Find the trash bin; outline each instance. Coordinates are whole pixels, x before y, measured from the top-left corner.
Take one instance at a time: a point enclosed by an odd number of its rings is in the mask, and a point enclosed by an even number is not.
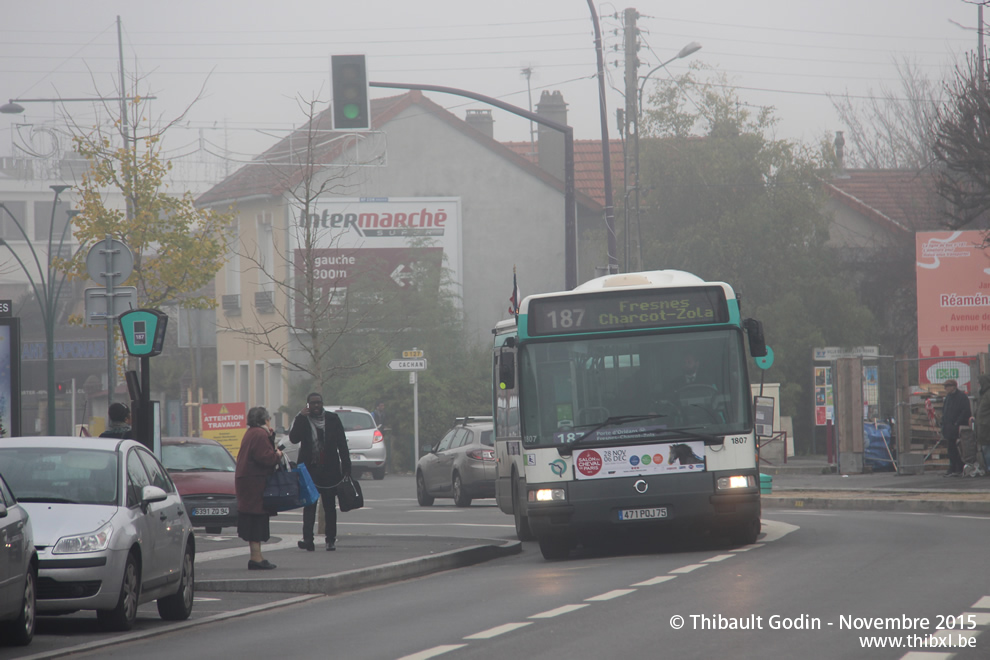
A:
[[[772,490],[772,483],[773,477],[769,474],[760,473],[760,491],[761,495],[766,494],[771,494]]]

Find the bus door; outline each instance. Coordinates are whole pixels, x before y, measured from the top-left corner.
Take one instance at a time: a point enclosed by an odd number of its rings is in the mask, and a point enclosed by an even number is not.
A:
[[[495,349],[494,387],[494,424],[496,461],[495,468],[497,504],[503,512],[512,513],[512,473],[514,465],[518,475],[524,475],[519,414],[518,382],[516,364],[517,349],[514,345],[505,345]]]

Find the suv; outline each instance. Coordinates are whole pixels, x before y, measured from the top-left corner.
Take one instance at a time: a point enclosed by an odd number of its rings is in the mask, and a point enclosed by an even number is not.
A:
[[[468,507],[474,498],[491,498],[495,496],[495,461],[493,423],[491,416],[457,417],[454,427],[418,461],[416,471],[417,501],[422,506],[431,506],[436,497],[451,497],[458,507]]]

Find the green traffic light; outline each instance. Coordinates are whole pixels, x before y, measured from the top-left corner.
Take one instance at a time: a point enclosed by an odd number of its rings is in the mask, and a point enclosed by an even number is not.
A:
[[[344,116],[349,119],[354,119],[358,117],[360,113],[360,110],[357,104],[352,103],[344,105],[343,112]]]

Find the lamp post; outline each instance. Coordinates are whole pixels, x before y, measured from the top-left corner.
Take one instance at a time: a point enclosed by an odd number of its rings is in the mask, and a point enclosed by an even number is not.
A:
[[[60,194],[72,186],[64,185],[51,185],[54,195],[48,235],[47,252],[47,264],[43,267],[38,254],[21,221],[0,201],[0,208],[11,218],[23,237],[32,257],[37,273],[36,278],[14,248],[5,239],[0,239],[0,245],[6,246],[26,275],[39,304],[45,331],[47,367],[47,431],[49,435],[55,435],[55,394],[54,333],[58,300],[66,279],[65,271],[59,277],[53,263],[53,247],[61,255],[72,217],[79,211],[69,211],[67,220],[62,230],[57,245],[54,241],[56,211],[58,207]]]
[[[681,49],[675,56],[653,68],[643,77],[638,90],[635,123],[635,128],[633,132],[634,140],[635,175],[634,182],[637,235],[637,251],[638,269],[642,269],[643,265],[640,205],[640,163],[639,152],[640,128],[642,112],[642,100],[645,84],[651,75],[675,60],[689,56],[702,48],[701,44],[697,42],[690,42]]]

